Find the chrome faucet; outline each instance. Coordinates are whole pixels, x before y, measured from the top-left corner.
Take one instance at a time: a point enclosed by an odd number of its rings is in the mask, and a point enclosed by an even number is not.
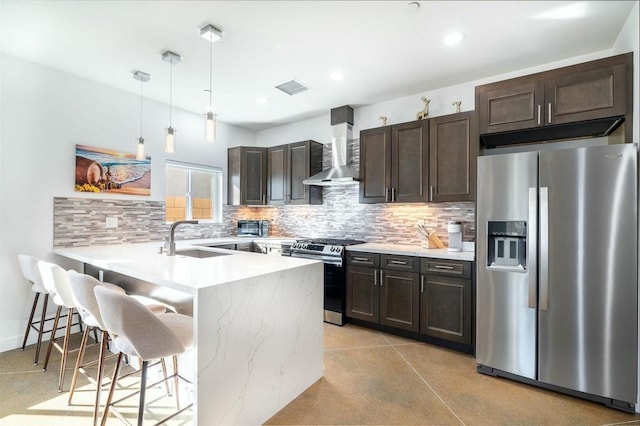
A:
[[[197,224],[200,222],[197,220],[183,220],[181,221],[177,221],[172,224],[170,228],[169,235],[165,242],[165,250],[168,256],[175,256],[176,252],[175,235],[174,237],[176,226],[183,224]]]

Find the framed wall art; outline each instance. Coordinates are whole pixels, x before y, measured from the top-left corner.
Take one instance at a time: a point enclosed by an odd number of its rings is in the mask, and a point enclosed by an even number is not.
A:
[[[124,153],[112,150],[81,145],[76,145],[76,158],[75,191],[80,192],[109,193],[115,193],[133,195],[143,195],[150,196],[151,172],[151,160],[149,156],[142,160],[136,160],[136,153]]]

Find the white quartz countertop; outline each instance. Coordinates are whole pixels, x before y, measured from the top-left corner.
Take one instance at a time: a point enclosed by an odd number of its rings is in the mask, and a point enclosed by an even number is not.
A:
[[[295,268],[318,262],[314,260],[237,251],[201,246],[202,242],[210,242],[211,238],[206,240],[194,240],[176,241],[176,250],[192,248],[226,254],[214,257],[198,258],[180,255],[170,256],[159,252],[161,242],[99,245],[85,247],[57,248],[53,250],[55,254],[139,279],[193,294],[199,289]]]
[[[403,255],[411,256],[437,258],[455,260],[474,261],[475,257],[474,251],[449,252],[447,248],[441,249],[422,248],[420,245],[405,245],[397,244],[375,243],[366,243],[364,244],[358,244],[345,247],[347,251]]]

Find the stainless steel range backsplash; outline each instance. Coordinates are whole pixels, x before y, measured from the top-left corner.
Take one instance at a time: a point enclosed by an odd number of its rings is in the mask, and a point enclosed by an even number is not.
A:
[[[323,237],[359,239],[369,242],[380,242],[410,244],[419,244],[421,240],[416,230],[416,222],[423,219],[430,228],[435,229],[438,236],[444,243],[448,243],[447,224],[450,220],[463,222],[463,241],[473,241],[475,237],[474,202],[390,204],[359,204],[359,185],[323,187],[323,205],[297,205],[270,207],[223,206],[223,224],[204,224],[177,227],[176,234],[177,239],[211,238],[235,235],[237,220],[242,219],[265,219],[270,221],[269,231],[271,236],[303,237]],[[163,241],[168,234],[169,225],[164,222],[164,201],[69,198],[55,197],[54,202],[54,247],[84,246],[94,244],[111,244],[133,242]],[[359,139],[349,143],[350,164],[359,165]],[[324,166],[328,167],[331,163],[330,145],[325,145],[323,158]],[[118,228],[105,228],[106,217],[118,217]]]

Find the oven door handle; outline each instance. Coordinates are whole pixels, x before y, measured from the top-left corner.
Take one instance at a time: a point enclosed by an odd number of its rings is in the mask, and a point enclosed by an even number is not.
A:
[[[312,255],[308,255],[303,253],[293,252],[289,255],[292,257],[295,257],[307,259],[314,260],[322,261],[323,263],[330,264],[338,266],[342,266],[342,260],[341,258]]]

